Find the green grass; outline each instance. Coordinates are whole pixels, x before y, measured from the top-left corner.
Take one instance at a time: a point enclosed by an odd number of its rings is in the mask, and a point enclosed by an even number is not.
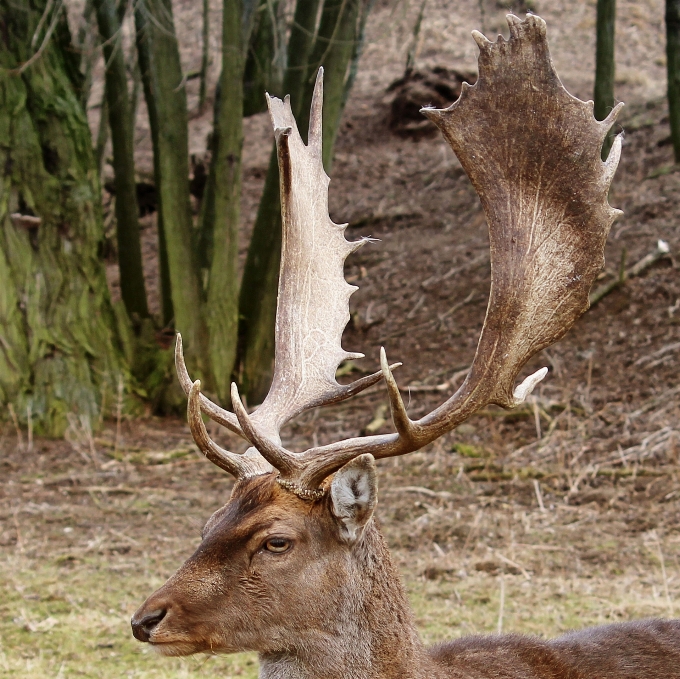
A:
[[[148,569],[139,560],[125,561],[125,556],[96,554],[76,559],[28,558],[19,554],[8,554],[0,563],[2,589],[0,609],[0,676],[15,679],[41,679],[45,677],[124,677],[166,679],[202,677],[254,679],[257,675],[257,659],[251,654],[215,657],[201,656],[180,659],[161,657],[132,638],[128,619],[145,596],[164,581],[161,573],[169,572],[170,564],[148,560]],[[626,619],[668,614],[667,603],[658,586],[643,583],[633,574],[599,578],[541,576],[526,580],[522,575],[503,575],[505,592],[503,630],[552,636],[569,629]],[[472,633],[488,633],[497,631],[500,605],[500,576],[476,572],[469,575],[450,575],[435,581],[407,574],[406,583],[422,635],[427,644]]]
[[[0,580],[2,587],[0,610],[0,676],[15,679],[40,679],[50,677],[134,678],[175,679],[194,677],[208,677],[254,679],[257,675],[257,658],[251,654],[217,657],[164,658],[157,655],[147,646],[136,642],[131,636],[129,619],[145,595],[162,583],[162,579],[139,571],[136,564],[107,563],[108,559],[98,556],[73,563],[47,559],[43,561],[11,556],[0,562]]]

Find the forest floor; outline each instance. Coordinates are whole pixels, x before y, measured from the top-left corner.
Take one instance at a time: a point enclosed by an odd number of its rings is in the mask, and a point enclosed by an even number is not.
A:
[[[672,617],[680,603],[680,278],[673,255],[680,252],[680,173],[674,170],[664,99],[663,2],[620,1],[617,8],[617,96],[628,103],[620,122],[626,134],[621,164],[610,193],[610,204],[625,211],[612,228],[601,285],[616,276],[624,252],[629,267],[667,241],[671,254],[602,299],[564,339],[532,360],[525,373],[547,364],[551,371],[528,405],[510,414],[490,407],[422,452],[380,463],[380,521],[407,586],[423,637],[429,642],[476,632],[515,631],[549,636],[588,625],[652,616]],[[256,677],[256,660],[251,656],[169,659],[156,657],[130,637],[129,619],[134,610],[196,548],[203,523],[228,498],[231,480],[199,455],[183,420],[148,418],[105,423],[94,437],[75,423],[65,441],[19,439],[10,426],[0,432],[0,677]],[[396,373],[401,385],[410,385],[409,414],[414,418],[439,404],[462,380],[471,361],[484,316],[489,285],[488,236],[477,197],[455,157],[435,133],[403,138],[390,133],[388,84],[401,75],[417,6],[378,4],[369,27],[369,41],[338,140],[330,192],[332,218],[350,223],[348,238],[380,238],[349,259],[345,275],[360,288],[351,300],[352,316],[343,345],[367,356],[345,368],[359,374],[377,369],[379,346],[405,365]],[[425,15],[418,65],[473,69],[476,48],[468,31],[482,26],[489,36],[502,26],[501,2],[457,1],[455,17],[444,0],[432,0]],[[595,3],[539,2],[531,6],[546,19],[556,68],[570,92],[588,99],[592,86]],[[385,392],[379,386],[340,406],[300,416],[285,432],[284,443],[296,450],[367,431],[390,431]],[[264,177],[272,137],[266,115],[246,120],[243,214],[244,249]],[[144,226],[148,282],[155,291],[155,230],[152,216]],[[210,115],[192,120],[192,152],[202,152]],[[149,147],[143,120],[138,129],[140,168],[148,170]],[[242,444],[214,427],[210,431],[221,444],[240,452]],[[178,2],[179,17],[196,17],[195,3]],[[177,21],[188,32],[197,22]]]

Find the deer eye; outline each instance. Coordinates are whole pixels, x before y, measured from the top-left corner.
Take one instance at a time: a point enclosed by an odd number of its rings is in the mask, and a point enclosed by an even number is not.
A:
[[[270,552],[275,553],[281,553],[285,552],[289,550],[291,546],[291,542],[289,540],[282,538],[271,538],[266,541],[264,545],[264,549]]]

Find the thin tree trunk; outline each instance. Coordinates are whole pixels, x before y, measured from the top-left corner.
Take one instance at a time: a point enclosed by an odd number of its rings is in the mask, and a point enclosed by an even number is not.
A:
[[[95,9],[93,0],[86,0],[83,10],[81,25],[78,32],[77,47],[81,55],[81,70],[84,75],[84,81],[81,99],[83,107],[87,107],[92,81],[92,72],[95,61],[92,57],[92,52],[95,50],[97,42],[97,32],[94,28],[94,20]]]
[[[358,73],[358,65],[362,55],[365,44],[365,36],[367,20],[369,15],[375,4],[375,0],[360,0],[359,16],[357,28],[357,38],[354,45],[354,49],[349,67],[349,71],[345,83],[342,105],[343,111]],[[423,10],[427,0],[424,0],[421,10]]]
[[[594,91],[594,114],[597,120],[604,120],[614,107],[615,53],[615,14],[616,4],[615,0],[598,0],[597,5],[596,40],[596,67]],[[602,159],[607,158],[614,136],[610,133],[605,140],[602,151]]]
[[[326,171],[330,175],[335,143],[346,99],[346,86],[349,73],[349,68],[358,38],[358,23],[360,0],[335,0],[340,6],[339,13],[327,47],[323,64],[325,72],[324,82],[323,133],[323,161]],[[313,81],[308,84],[310,93],[313,92]],[[319,32],[322,33],[323,17]],[[311,95],[309,99],[311,106]]]
[[[672,141],[673,145],[675,162],[680,164],[680,0],[666,0],[666,25],[667,43],[666,47],[667,57],[668,91],[669,115]]]
[[[230,385],[236,352],[238,321],[238,240],[240,220],[241,173],[244,52],[248,37],[243,35],[243,8],[241,0],[225,0],[223,7],[222,70],[220,77],[220,94],[213,133],[213,152],[210,169],[212,207],[202,214],[212,220],[212,224],[202,224],[203,228],[213,233],[213,250],[209,267],[207,315],[210,338],[210,362],[218,395],[223,402],[229,402]]]
[[[157,128],[155,153],[158,159],[158,182],[156,188],[160,198],[159,208],[167,251],[175,328],[182,333],[185,343],[187,359],[194,374],[201,376],[209,389],[212,383],[208,359],[208,338],[198,266],[192,242],[193,229],[189,191],[188,124],[186,97],[170,0],[147,0],[139,2],[136,15],[138,33],[144,33],[137,39],[147,41],[148,57],[147,69],[149,84],[146,94],[149,111],[155,110]]]
[[[209,60],[209,21],[210,5],[209,0],[203,0],[203,7],[202,46],[202,56],[200,74],[199,97],[199,111],[201,114],[204,110],[207,96],[207,80]]]
[[[299,115],[302,108],[304,96],[304,88],[309,66],[308,62],[314,43],[314,37],[316,33],[316,24],[320,0],[298,0],[294,16],[294,22],[292,27],[288,45],[286,70],[284,75],[283,94],[290,96],[292,109],[295,115]],[[275,157],[273,163],[278,177],[278,162]],[[307,130],[301,130],[306,139]]]
[[[281,222],[278,165],[277,157],[274,151],[270,157],[270,161],[250,243],[240,289],[238,343],[239,354],[238,373],[239,388],[252,405],[259,403],[265,396],[271,381],[274,352],[274,327],[277,302],[278,278],[281,250]]]
[[[160,191],[161,178],[160,169],[160,158],[158,136],[158,117],[151,87],[149,46],[146,37],[146,18],[138,4],[135,14],[138,62],[148,114],[152,140],[154,171],[154,181],[156,189],[157,205],[156,219],[157,225],[159,256],[159,270],[162,322],[164,327],[169,328],[173,321],[174,315],[167,249],[163,222],[162,197]]]
[[[18,0],[1,4],[4,40],[0,40],[0,129],[4,130],[0,154],[0,404],[11,404],[24,422],[29,404],[34,431],[59,436],[67,424],[67,415],[73,413],[96,425],[103,394],[108,392],[106,401],[111,404],[120,375],[127,382],[128,370],[98,248],[103,236],[100,188],[90,132],[81,99],[82,78],[78,69],[79,57],[71,42],[65,14],[53,18],[59,23],[42,55],[19,74],[16,70],[36,52],[30,41],[47,3],[40,0]]]
[[[244,85],[244,106],[243,113],[245,117],[267,110],[265,92],[280,97],[283,77],[281,66],[278,22],[279,24],[279,0],[261,0],[255,18],[255,23],[248,48],[243,81]]]
[[[98,129],[95,148],[96,165],[98,169],[99,176],[102,177],[107,142],[109,134],[108,111],[108,103],[106,95],[106,86],[104,83],[104,91],[100,109],[100,116]]]
[[[132,117],[127,85],[127,76],[122,46],[122,37],[116,9],[112,0],[96,0],[97,19],[106,63],[106,93],[113,151],[114,180],[116,200],[115,205],[117,225],[117,240],[121,295],[131,319],[149,317],[142,261],[134,162]]]
[[[299,0],[288,50],[288,66],[284,80],[284,90],[291,95],[291,102],[299,122],[298,127],[306,140],[311,99],[317,68],[323,64],[326,72],[324,79],[324,167],[330,167],[335,139],[345,101],[349,67],[359,35],[359,0],[327,0],[323,8],[321,20],[313,47],[309,37],[313,32],[318,5],[314,0]],[[252,403],[258,403],[265,395],[271,380],[274,354],[274,333],[281,241],[281,224],[277,159],[274,151],[271,157],[262,197],[247,257],[241,288],[239,314],[239,377],[242,388]]]

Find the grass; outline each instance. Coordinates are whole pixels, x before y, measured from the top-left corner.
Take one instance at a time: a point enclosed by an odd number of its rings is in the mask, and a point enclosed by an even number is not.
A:
[[[8,556],[0,564],[0,581],[4,583],[0,608],[0,677],[23,679],[41,679],[47,677],[124,677],[164,679],[178,679],[186,677],[209,677],[254,679],[257,675],[257,659],[251,654],[219,657],[164,658],[156,655],[150,648],[135,641],[130,634],[129,619],[144,596],[162,583],[162,578],[150,576],[137,564],[97,557],[76,562],[48,560],[44,562],[19,556]]]
[[[673,601],[680,593],[680,498],[674,494],[678,483],[674,469],[664,476],[629,478],[592,478],[593,488],[584,484],[582,505],[564,504],[563,490],[545,476],[541,486],[545,507],[538,507],[533,480],[519,476],[511,481],[474,482],[454,473],[463,458],[452,460],[453,469],[441,473],[446,482],[433,483],[432,460],[417,453],[409,461],[382,465],[379,513],[382,526],[406,585],[423,639],[428,644],[469,634],[497,632],[502,607],[502,630],[552,637],[570,629],[618,621],[673,615]],[[27,679],[82,677],[177,679],[184,677],[256,678],[258,667],[254,654],[214,657],[164,658],[132,638],[128,620],[141,602],[169,576],[196,547],[201,526],[228,494],[228,483],[196,456],[166,455],[159,464],[154,446],[141,446],[123,459],[88,467],[61,442],[49,442],[40,457],[29,458],[11,448],[5,456],[6,478],[0,497],[0,678]],[[174,433],[166,428],[157,435],[170,440]]]
[[[125,555],[99,555],[76,559],[39,559],[8,553],[0,563],[0,580],[3,584],[0,608],[0,677],[19,679],[41,679],[45,677],[124,677],[166,679],[209,677],[254,679],[257,675],[257,659],[251,654],[216,657],[200,656],[180,659],[160,657],[131,637],[128,619],[141,600],[164,580],[160,573],[169,571],[170,563],[150,561],[147,569],[138,561],[126,560]],[[502,576],[476,572],[470,575],[453,573],[431,581],[408,572],[406,584],[424,640],[429,643],[473,633],[497,632],[500,606],[500,577],[504,578],[504,603],[503,630],[552,636],[568,629],[634,618],[669,615],[668,606],[659,577],[643,582],[633,573],[603,578],[546,576],[530,578],[506,573]]]

